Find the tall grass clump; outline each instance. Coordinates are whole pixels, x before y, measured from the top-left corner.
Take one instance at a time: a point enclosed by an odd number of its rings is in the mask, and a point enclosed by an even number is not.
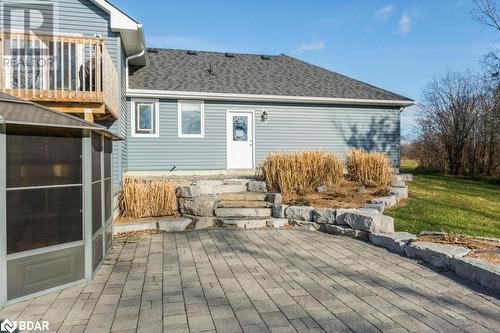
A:
[[[121,195],[119,205],[121,217],[136,218],[168,216],[177,214],[177,207],[176,188],[173,184],[166,180],[146,180],[129,176],[125,176],[122,182]]]
[[[390,184],[392,171],[390,161],[385,153],[377,152],[367,152],[362,149],[353,149],[346,155],[346,164],[349,180],[356,181],[371,186],[385,186]]]
[[[343,178],[343,166],[341,161],[332,153],[317,151],[303,151],[294,153],[273,153],[269,155],[260,164],[257,168],[257,177],[265,181],[269,191],[287,194],[295,193],[300,194],[316,190],[318,186],[326,185],[331,186],[339,183]]]

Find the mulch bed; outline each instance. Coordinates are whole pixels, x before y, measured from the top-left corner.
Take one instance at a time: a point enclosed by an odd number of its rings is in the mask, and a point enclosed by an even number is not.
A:
[[[500,243],[495,241],[484,240],[462,235],[453,235],[433,235],[419,236],[417,240],[428,242],[458,245],[471,249],[471,252],[467,255],[468,257],[477,258],[493,264],[500,264]]]
[[[315,192],[311,192],[303,194],[284,194],[284,203],[290,205],[301,205],[312,206],[318,208],[360,208],[368,201],[375,198],[389,195],[389,191],[388,188],[382,187],[366,187],[366,191],[363,193],[358,192],[359,183],[350,181],[343,181],[342,183],[324,193]]]

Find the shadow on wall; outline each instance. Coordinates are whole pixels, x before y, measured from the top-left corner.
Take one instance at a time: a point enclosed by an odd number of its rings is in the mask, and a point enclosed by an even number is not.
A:
[[[377,151],[387,153],[393,164],[398,167],[399,159],[400,128],[398,124],[394,125],[393,117],[388,117],[378,118],[372,117],[368,129],[360,129],[360,127],[365,127],[357,124],[347,126],[337,123],[332,123],[342,136],[344,140],[349,147],[362,148],[367,151]]]

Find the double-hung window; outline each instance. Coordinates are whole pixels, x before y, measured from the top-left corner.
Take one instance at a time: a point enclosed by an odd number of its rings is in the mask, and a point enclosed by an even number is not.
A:
[[[178,100],[178,137],[183,138],[203,138],[205,133],[204,132],[204,102],[196,100]]]
[[[132,137],[159,137],[159,102],[156,100],[132,100],[132,115],[131,119],[132,127]]]

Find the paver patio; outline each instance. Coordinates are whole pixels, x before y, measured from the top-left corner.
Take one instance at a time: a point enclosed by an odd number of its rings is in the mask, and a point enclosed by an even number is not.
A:
[[[356,240],[319,233],[287,230],[264,230],[248,231],[215,229],[155,235],[116,242],[113,251],[90,283],[10,306],[0,311],[0,317],[12,320],[49,320],[51,330],[61,332],[246,332],[432,332],[496,332],[500,331],[500,299],[496,296],[476,291],[468,284],[454,276],[437,273],[413,260],[390,253],[383,249]]]

